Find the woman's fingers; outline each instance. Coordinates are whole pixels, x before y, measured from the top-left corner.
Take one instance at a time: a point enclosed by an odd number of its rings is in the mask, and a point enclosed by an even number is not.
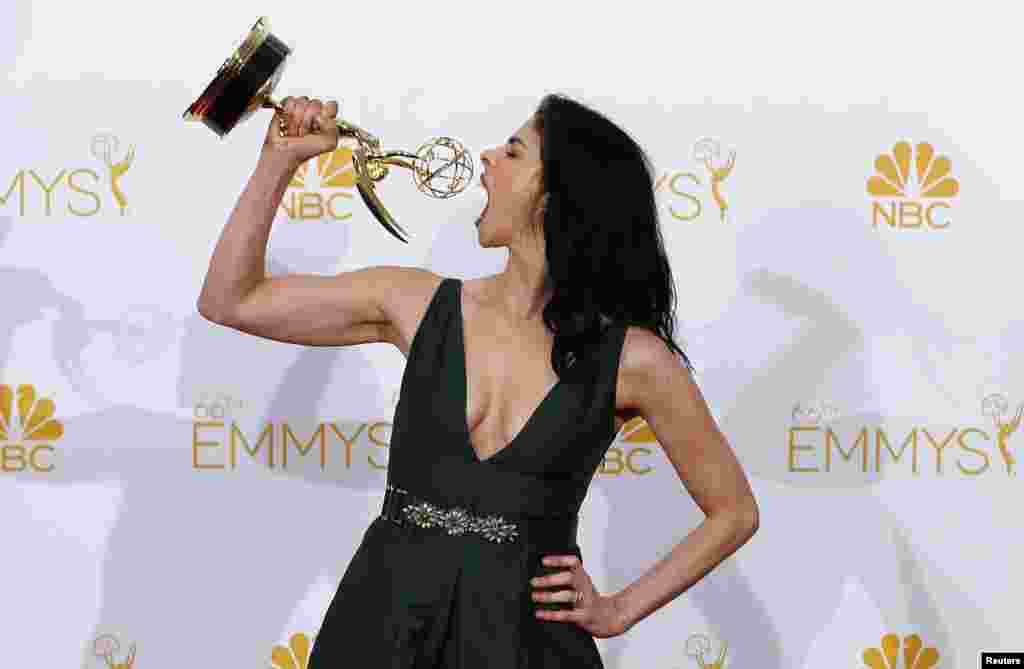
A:
[[[284,111],[287,135],[293,137],[302,136],[303,132],[303,124],[306,108],[308,104],[308,98],[304,96],[296,97],[290,96],[281,101],[281,105]]]
[[[285,157],[291,164],[300,165],[314,157],[336,149],[340,135],[337,125],[332,119],[332,114],[337,114],[337,103],[325,103],[318,99],[311,99],[306,96],[282,98],[278,105],[279,109],[271,122],[261,155],[272,154],[277,157]]]
[[[318,127],[314,126],[314,122],[321,113],[323,104],[318,100],[310,101],[307,97],[305,105],[301,109],[300,137],[312,132],[316,132]]]
[[[301,137],[312,132],[317,132],[323,129],[321,118],[336,118],[339,108],[338,102],[332,100],[326,104],[318,99],[311,99],[307,96],[295,97],[291,96],[283,99],[280,104],[282,108],[286,126],[286,132],[288,136]]]
[[[292,122],[292,117],[295,105],[294,97],[286,97],[280,101],[279,105],[281,109],[279,113],[280,117],[279,124],[283,122],[283,131],[286,136],[291,134]]]
[[[544,557],[542,561],[544,565],[553,566],[561,565],[562,566],[573,567],[579,565],[579,558],[575,555],[553,555]]]
[[[557,602],[574,602],[577,596],[576,591],[572,590],[559,590],[561,591],[547,592],[536,592],[532,593],[532,598],[534,601]]]
[[[543,565],[549,568],[560,566],[565,568],[565,570],[552,574],[532,578],[530,582],[533,586],[546,587],[571,583],[574,576],[574,569],[580,565],[580,561],[576,555],[549,555],[543,557],[541,561]]]
[[[560,585],[564,585],[572,583],[574,575],[572,571],[564,571],[553,574],[531,578],[530,584],[536,587],[550,587]]]

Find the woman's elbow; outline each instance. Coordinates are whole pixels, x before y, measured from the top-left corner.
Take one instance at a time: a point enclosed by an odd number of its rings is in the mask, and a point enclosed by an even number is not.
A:
[[[759,509],[755,501],[751,500],[748,504],[744,504],[741,508],[735,511],[733,515],[736,519],[736,523],[740,528],[740,532],[748,539],[756,533],[759,527],[759,520],[760,518]]]

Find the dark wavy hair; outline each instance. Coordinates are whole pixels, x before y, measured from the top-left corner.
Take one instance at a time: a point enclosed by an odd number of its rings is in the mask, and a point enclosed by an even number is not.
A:
[[[592,351],[611,324],[635,325],[651,330],[693,370],[690,360],[673,338],[676,293],[660,230],[654,190],[654,172],[649,156],[629,134],[599,112],[558,92],[544,95],[533,117],[533,126],[542,137],[541,150],[543,194],[547,199],[542,220],[549,285],[554,293],[543,311],[543,322],[556,335],[551,362],[559,378]]]

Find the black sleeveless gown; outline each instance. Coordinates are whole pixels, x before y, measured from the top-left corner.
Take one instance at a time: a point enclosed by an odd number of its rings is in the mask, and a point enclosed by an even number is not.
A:
[[[533,601],[529,578],[565,570],[540,564],[543,554],[575,554],[582,560],[573,525],[571,536],[559,541],[534,541],[528,532],[515,543],[496,543],[472,533],[454,535],[412,524],[399,525],[380,515],[368,526],[326,612],[309,657],[308,669],[542,669],[603,668],[594,638],[576,623],[538,619],[533,615],[538,606],[552,605]],[[444,276],[411,343],[394,420],[387,473],[388,483],[441,507],[464,507],[476,514],[500,514],[506,518],[567,517],[575,519],[594,474],[615,436],[615,388],[626,326],[614,322],[591,353],[585,383],[566,375],[550,390],[513,441],[488,459],[480,460],[471,445],[466,416],[466,377],[461,308],[462,281]]]

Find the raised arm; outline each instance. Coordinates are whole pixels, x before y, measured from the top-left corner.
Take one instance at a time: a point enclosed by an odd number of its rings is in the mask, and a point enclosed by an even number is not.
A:
[[[338,143],[304,134],[319,112],[315,104],[302,105],[289,99],[285,105],[300,128],[294,137],[277,138],[277,115],[271,122],[266,146],[216,245],[197,305],[198,312],[207,320],[262,337],[296,344],[332,346],[379,342],[394,342],[394,329],[400,297],[433,273],[421,268],[393,266],[375,266],[331,276],[296,274],[280,277],[266,277],[265,256],[272,223],[289,183],[304,158],[332,148]],[[292,138],[297,142],[290,152],[272,148]]]

